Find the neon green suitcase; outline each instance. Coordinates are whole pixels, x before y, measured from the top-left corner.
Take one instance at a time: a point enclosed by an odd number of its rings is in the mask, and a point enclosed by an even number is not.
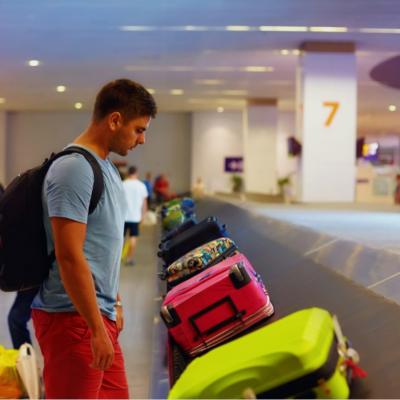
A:
[[[259,398],[311,398],[349,398],[349,382],[353,376],[351,367],[356,368],[358,356],[355,350],[349,348],[346,340],[343,336],[336,318],[331,316],[328,311],[316,307],[299,311],[208,352],[192,361],[185,370],[175,384],[169,394],[168,399],[209,398],[254,398],[255,394]]]
[[[175,205],[175,206],[169,208],[166,213],[164,217],[162,219],[162,223],[163,229],[169,231],[184,223],[185,219],[185,215],[183,211],[179,205]]]

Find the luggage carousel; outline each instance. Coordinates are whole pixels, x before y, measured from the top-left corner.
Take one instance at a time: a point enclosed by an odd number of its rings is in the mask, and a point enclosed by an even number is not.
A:
[[[270,239],[267,231],[270,227],[265,220],[241,208],[220,201],[208,199],[199,203],[196,208],[198,220],[210,215],[217,216],[220,221],[226,224],[229,232],[241,251],[245,254],[262,277],[267,287],[275,308],[275,315],[267,321],[270,323],[298,310],[315,306],[323,308],[338,316],[344,332],[360,355],[361,359],[360,366],[369,374],[365,379],[353,381],[351,398],[398,398],[400,393],[400,353],[397,349],[400,336],[400,306],[355,283],[325,266],[304,257],[301,253]],[[166,398],[169,389],[168,376],[166,368],[166,329],[161,321],[156,326],[153,360],[153,372],[150,398]],[[159,287],[161,296],[165,290],[162,282]],[[155,314],[158,315],[161,299],[155,308]]]

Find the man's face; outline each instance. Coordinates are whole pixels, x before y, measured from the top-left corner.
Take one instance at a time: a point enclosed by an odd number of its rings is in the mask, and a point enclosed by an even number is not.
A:
[[[113,135],[111,144],[110,151],[114,152],[122,156],[126,156],[129,150],[131,150],[140,144],[145,144],[145,133],[149,126],[152,117],[146,116],[141,117],[137,117],[127,121],[120,120],[117,124]]]

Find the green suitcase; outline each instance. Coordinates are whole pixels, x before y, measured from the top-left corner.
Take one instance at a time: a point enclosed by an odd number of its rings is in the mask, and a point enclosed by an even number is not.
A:
[[[255,394],[259,398],[316,398],[349,398],[349,385],[354,369],[357,369],[358,356],[354,349],[349,348],[342,334],[336,317],[332,317],[328,311],[318,308],[312,308],[299,311],[208,352],[192,361],[174,385],[169,394],[168,399],[211,398],[254,398]]]
[[[174,205],[168,209],[165,215],[162,219],[162,226],[164,230],[169,231],[184,223],[185,219],[185,215],[183,211],[179,205]]]

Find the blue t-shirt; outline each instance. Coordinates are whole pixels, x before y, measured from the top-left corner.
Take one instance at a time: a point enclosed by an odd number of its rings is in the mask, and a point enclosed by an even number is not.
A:
[[[49,217],[61,217],[87,224],[86,238],[84,244],[84,254],[90,266],[96,290],[97,302],[102,313],[112,320],[117,319],[114,307],[119,285],[120,258],[123,241],[123,231],[126,206],[124,193],[120,176],[116,168],[109,159],[103,160],[91,151],[101,166],[104,179],[104,190],[99,202],[93,213],[88,215],[90,201],[94,180],[93,170],[87,160],[81,154],[70,154],[57,159],[51,166],[46,176],[43,187],[42,199],[44,219],[49,254],[54,249],[54,245]],[[38,294],[33,301],[32,307],[49,312],[61,312],[76,311],[62,284],[56,260],[51,267],[48,279],[44,282]]]

